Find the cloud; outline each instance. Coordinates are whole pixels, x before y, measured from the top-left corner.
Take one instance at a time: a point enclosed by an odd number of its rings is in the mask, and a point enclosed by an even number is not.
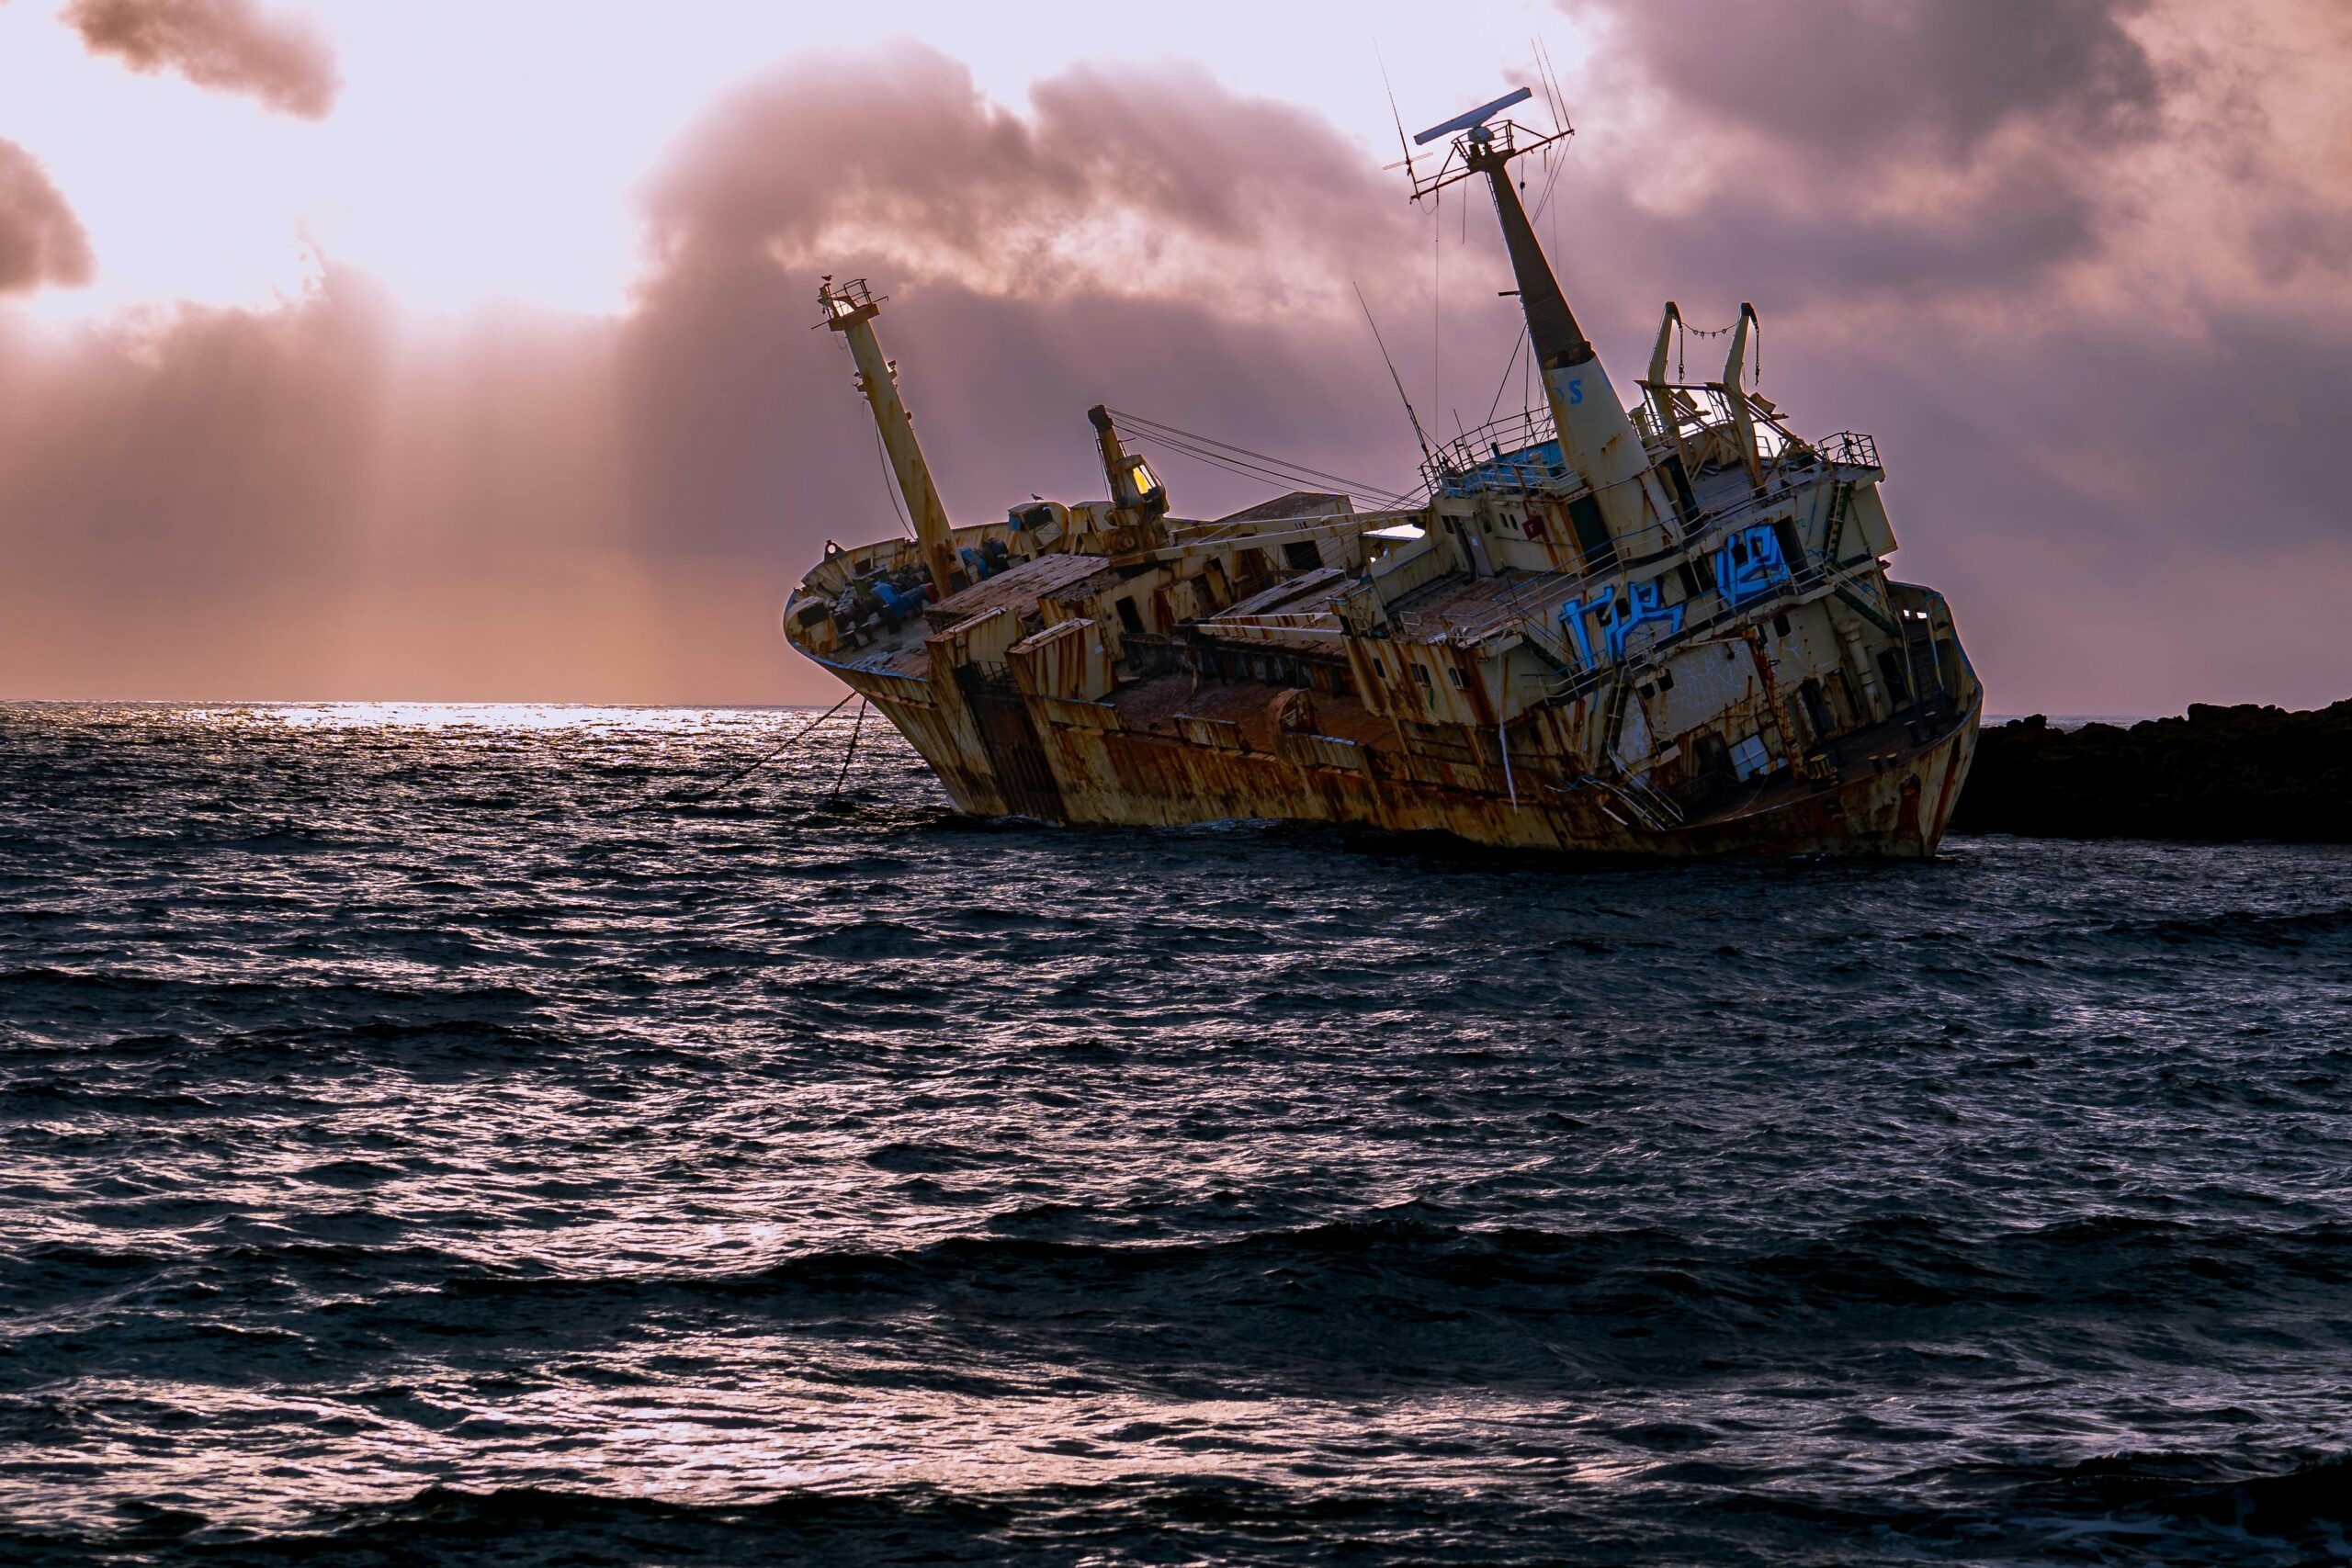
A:
[[[351,271],[327,265],[311,290],[272,310],[166,310],[54,340],[0,332],[0,547],[40,592],[37,612],[0,626],[0,692],[736,700],[820,695],[828,682],[781,644],[775,610],[828,539],[869,540],[899,530],[872,430],[839,341],[811,328],[818,273],[868,274],[889,298],[882,327],[953,513],[983,518],[1037,490],[1080,498],[1103,488],[1083,410],[1099,400],[1331,460],[1378,456],[1385,483],[1403,481],[1411,447],[1345,283],[1356,260],[1375,295],[1417,231],[1402,203],[1331,130],[1294,109],[1233,96],[1199,75],[1144,76],[1117,92],[1086,71],[1044,84],[1025,116],[989,104],[953,62],[915,50],[814,63],[757,81],[712,108],[647,190],[647,266],[631,310],[615,320],[487,314],[457,329],[424,329]],[[1262,497],[1264,487],[1211,472],[1170,476],[1181,505],[1209,514]]]
[[[805,546],[890,524],[865,415],[838,342],[810,331],[818,274],[867,275],[891,298],[880,330],[907,367],[905,388],[951,509],[982,516],[1049,484],[1090,494],[1102,486],[1082,410],[1102,400],[1280,443],[1330,442],[1333,431],[1403,430],[1364,372],[1379,373],[1345,280],[1352,269],[1376,288],[1417,240],[1402,201],[1330,128],[1287,107],[1238,97],[1188,71],[1112,80],[1085,68],[1041,84],[1024,118],[984,100],[961,65],[925,51],[808,64],[757,81],[716,107],[648,192],[651,266],[622,339],[637,515],[651,528],[739,547],[822,520]],[[1194,496],[1212,507],[1236,493],[1211,476]],[[1401,484],[1407,469],[1390,453],[1376,479]]]
[[[15,143],[0,138],[0,296],[51,285],[78,286],[90,283],[96,269],[88,238],[72,209],[36,159]]]
[[[757,258],[797,267],[845,251],[883,258],[912,276],[948,276],[999,294],[1040,297],[1069,288],[1145,298],[1213,289],[1227,312],[1291,310],[1302,304],[1293,284],[1328,302],[1332,274],[1351,264],[1394,266],[1394,245],[1410,239],[1400,195],[1325,122],[1292,106],[1234,96],[1195,67],[1116,72],[1081,66],[1036,85],[1027,117],[989,103],[963,65],[926,50],[806,62],[741,88],[714,107],[654,183],[647,198],[658,286],[681,272]],[[1294,247],[1278,265],[1269,247]]]
[[[780,645],[773,612],[826,541],[884,537],[900,526],[841,344],[812,327],[817,275],[867,276],[888,299],[880,327],[953,515],[981,519],[1035,491],[1079,499],[1102,487],[1082,410],[1095,400],[1392,486],[1418,457],[1348,284],[1362,282],[1429,422],[1482,421],[1517,328],[1485,198],[1464,189],[1432,217],[1326,123],[1181,70],[1077,69],[1039,84],[1020,111],[988,101],[956,62],[914,48],[810,61],[752,81],[711,107],[645,188],[645,266],[629,310],[612,320],[496,313],[429,330],[345,268],[268,310],[167,310],[52,339],[0,325],[0,536],[25,612],[0,618],[0,694],[774,700],[819,696],[823,680]],[[2352,196],[2340,82],[2352,40],[2329,11],[2267,0],[2222,24],[2169,1],[2007,16],[2015,60],[1962,38],[1977,9],[1952,0],[1855,9],[1817,0],[1778,9],[1792,37],[1755,31],[1747,6],[1682,6],[1681,22],[1792,75],[1796,89],[1725,101],[1742,76],[1628,4],[1576,13],[1604,34],[1572,95],[1582,125],[1542,225],[1585,324],[1630,383],[1667,294],[1702,324],[1760,307],[1768,389],[1809,430],[1873,429],[1890,457],[1903,574],[1947,590],[1999,707],[2149,712],[2202,699],[2316,703],[2352,690],[2336,611],[2352,588],[2352,545],[2332,468],[2352,315],[2345,248]],[[1793,104],[1860,68],[1845,28],[1911,77],[1904,93],[1878,89],[1884,136],[1848,110]],[[1179,511],[1215,516],[1267,489],[1171,458],[1164,465]],[[1434,236],[1444,292],[1439,385],[1428,289]]]
[[[1611,63],[1631,65],[1669,96],[1679,114],[1813,157],[1877,164],[1891,158],[1964,160],[2010,127],[2025,125],[2094,142],[2111,142],[2146,133],[2164,92],[2157,63],[2130,24],[2147,14],[2153,0],[1787,0],[1766,7],[1715,0],[1659,0],[1631,6],[1597,1],[1571,7],[1571,14],[1606,26]]]
[[[1947,590],[1998,705],[2157,712],[2202,696],[2314,702],[2352,692],[2352,657],[2305,633],[2352,584],[2352,531],[2333,472],[2341,400],[2329,390],[2352,349],[2352,118],[2339,85],[2352,65],[2352,20],[2320,0],[2256,0],[2220,17],[2183,0],[2076,0],[2056,5],[1912,0],[1902,3],[1580,0],[1567,7],[1596,44],[1571,96],[1585,131],[1563,190],[1577,219],[1573,259],[1604,321],[1654,314],[1668,294],[1698,322],[1726,321],[1745,299],[1763,312],[1770,389],[1808,426],[1872,428],[1890,459],[1904,572]],[[1608,347],[1622,363],[1647,346],[1628,332]]]
[[[175,72],[200,87],[248,95],[273,110],[311,118],[323,118],[332,108],[341,87],[334,53],[328,41],[306,21],[264,10],[252,0],[69,0],[60,18],[77,31],[92,52],[114,56],[138,73]]]

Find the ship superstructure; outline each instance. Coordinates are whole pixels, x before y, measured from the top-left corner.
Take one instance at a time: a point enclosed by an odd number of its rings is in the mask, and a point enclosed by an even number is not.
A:
[[[1481,178],[1492,189],[1544,395],[1542,406],[1426,451],[1427,497],[1411,505],[1359,511],[1348,495],[1300,491],[1214,521],[1174,516],[1164,483],[1102,406],[1088,411],[1111,496],[1073,504],[1034,501],[986,524],[951,525],[873,329],[881,303],[858,281],[820,286],[821,323],[846,338],[917,537],[828,549],[785,608],[786,637],[885,715],[933,768],[957,810],[1073,824],[1172,824],[1231,818],[1298,818],[1448,833],[1479,843],[1635,854],[1931,854],[1967,774],[1982,694],[1940,595],[1885,575],[1895,540],[1878,489],[1886,475],[1871,438],[1850,432],[1808,440],[1747,379],[1754,311],[1743,305],[1720,381],[1670,381],[1667,364],[1679,316],[1669,303],[1636,402],[1623,403],[1558,285],[1508,171],[1512,160],[1551,141],[1498,117],[1524,90],[1424,134],[1453,138],[1442,167],[1416,189]]]

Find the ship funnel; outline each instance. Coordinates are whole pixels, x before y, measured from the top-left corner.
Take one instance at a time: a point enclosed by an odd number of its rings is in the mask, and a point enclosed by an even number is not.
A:
[[[819,286],[820,324],[844,336],[857,369],[859,389],[866,396],[938,598],[955,592],[950,525],[905,406],[898,393],[895,367],[884,357],[872,325],[880,303],[861,278],[835,285],[829,277]]]

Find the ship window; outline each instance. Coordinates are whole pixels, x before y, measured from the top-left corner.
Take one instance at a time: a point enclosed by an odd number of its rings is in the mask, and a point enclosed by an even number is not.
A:
[[[1463,671],[1457,665],[1447,669],[1453,686],[1458,690],[1465,690],[1467,682]]]
[[[1144,631],[1143,621],[1132,597],[1122,596],[1114,601],[1115,610],[1125,629],[1130,633],[1140,634]]]
[[[1700,595],[1701,589],[1697,573],[1690,562],[1685,561],[1677,567],[1676,573],[1686,599],[1695,599]]]
[[[1295,570],[1305,571],[1316,570],[1323,564],[1319,549],[1314,540],[1295,540],[1285,545],[1284,554],[1287,564]]]
[[[1426,687],[1431,684],[1431,678],[1428,668],[1423,665],[1416,664],[1411,667],[1413,676],[1419,684]]]
[[[1773,624],[1775,635],[1784,638],[1791,635],[1791,624],[1788,617],[1784,613],[1775,616]]]
[[[1660,672],[1657,682],[1657,688],[1658,692],[1663,693],[1672,690],[1674,685],[1674,678],[1670,671]]]

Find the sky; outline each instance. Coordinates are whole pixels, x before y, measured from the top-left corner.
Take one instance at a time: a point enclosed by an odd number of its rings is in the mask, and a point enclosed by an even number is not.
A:
[[[2352,304],[2352,9],[2332,0],[1523,0],[1453,15],[1405,5],[896,5],[879,28],[860,8],[531,0],[0,0],[0,697],[767,702],[828,699],[831,683],[782,645],[775,612],[820,547],[899,528],[841,344],[809,328],[818,274],[867,275],[889,297],[880,326],[953,515],[978,521],[1035,491],[1078,500],[1101,491],[1082,410],[1096,401],[1396,488],[1418,456],[1355,300],[1361,287],[1423,416],[1448,429],[1521,400],[1501,373],[1518,330],[1490,207],[1408,204],[1384,69],[1409,130],[1553,70],[1577,134],[1530,182],[1563,283],[1623,385],[1638,374],[1665,298],[1702,327],[1758,309],[1764,389],[1808,431],[1871,431],[1888,460],[1899,575],[1945,591],[1996,712],[2169,713],[2193,701],[2312,705],[2352,694],[2352,536],[2339,480]],[[1163,459],[1179,512],[1210,516],[1261,497],[1225,474]]]

